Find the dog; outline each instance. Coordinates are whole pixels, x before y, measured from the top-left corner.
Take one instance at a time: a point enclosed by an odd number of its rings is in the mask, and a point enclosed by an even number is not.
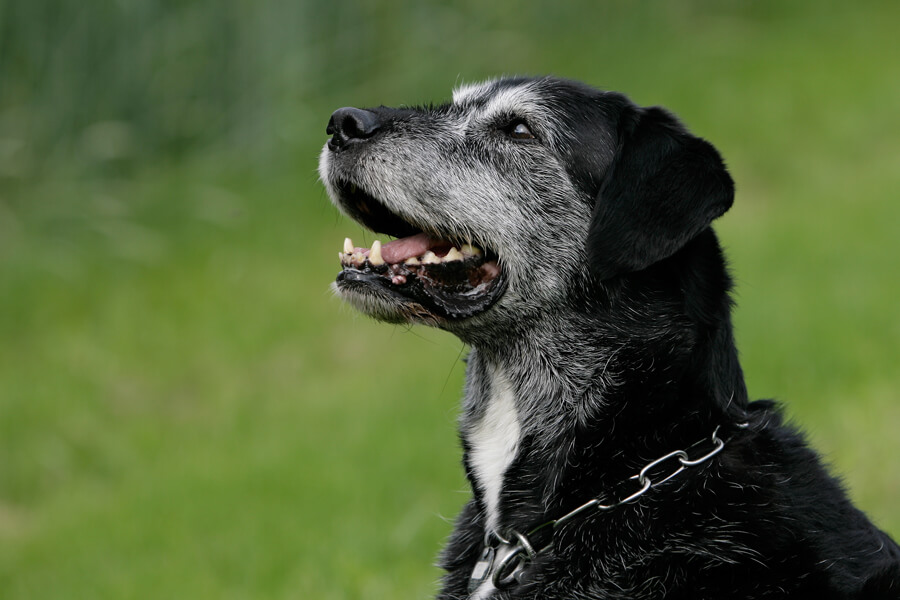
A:
[[[625,96],[556,77],[499,79],[455,89],[451,103],[411,108],[341,108],[330,116],[318,174],[337,208],[367,228],[397,239],[363,248],[346,239],[334,288],[338,295],[365,314],[385,322],[430,325],[453,333],[469,346],[460,427],[465,469],[474,495],[462,511],[439,563],[446,572],[438,599],[617,599],[900,598],[900,547],[858,510],[772,400],[749,401],[730,318],[732,281],[711,223],[732,206],[735,186],[718,151],[660,107],[638,107]]]

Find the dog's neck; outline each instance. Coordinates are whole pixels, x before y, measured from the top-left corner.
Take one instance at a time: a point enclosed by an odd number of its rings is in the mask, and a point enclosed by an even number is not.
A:
[[[497,531],[528,527],[559,515],[623,481],[639,469],[642,461],[687,446],[706,436],[724,422],[741,420],[746,401],[746,392],[732,336],[727,291],[704,310],[703,324],[668,298],[642,307],[644,313],[629,323],[609,318],[612,312],[575,310],[565,314],[551,315],[504,343],[475,344],[469,357],[461,427],[467,471],[483,510],[486,527]]]

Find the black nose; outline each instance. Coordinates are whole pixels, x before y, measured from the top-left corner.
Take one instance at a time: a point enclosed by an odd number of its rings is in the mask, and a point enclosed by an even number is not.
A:
[[[334,151],[342,148],[349,143],[366,139],[375,134],[381,126],[380,118],[376,113],[351,107],[339,108],[332,114],[325,133],[332,136],[328,143],[330,149]]]

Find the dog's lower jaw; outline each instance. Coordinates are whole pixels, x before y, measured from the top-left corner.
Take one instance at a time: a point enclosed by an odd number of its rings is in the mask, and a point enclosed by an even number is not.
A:
[[[387,323],[400,324],[417,323],[436,327],[440,327],[444,322],[419,304],[411,301],[400,302],[387,292],[379,292],[368,289],[357,289],[351,284],[342,284],[335,281],[332,285],[332,291],[355,309],[370,317]]]

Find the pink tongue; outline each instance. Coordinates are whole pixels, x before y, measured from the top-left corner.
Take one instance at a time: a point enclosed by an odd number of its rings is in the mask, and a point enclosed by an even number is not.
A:
[[[419,256],[423,254],[440,242],[439,240],[432,238],[425,233],[421,233],[412,236],[395,240],[387,243],[382,246],[382,257],[388,263],[399,263],[409,258]]]

